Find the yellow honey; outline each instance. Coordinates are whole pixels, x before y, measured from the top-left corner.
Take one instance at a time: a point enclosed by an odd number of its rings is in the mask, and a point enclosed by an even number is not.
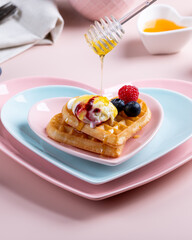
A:
[[[88,42],[91,46],[95,53],[99,55],[100,56],[104,56],[114,48],[117,44],[114,40],[108,38],[108,42],[106,39],[102,39],[95,41],[91,41],[91,42],[88,40],[86,34],[85,37],[86,38]]]
[[[186,28],[187,27],[177,25],[177,24],[172,21],[165,19],[155,19],[157,20],[152,20],[147,22],[145,25],[145,27],[143,31],[146,32],[159,32],[175,30]]]
[[[113,49],[117,44],[114,40],[107,38],[107,40],[102,38],[96,41],[90,41],[87,35],[85,33],[85,38],[88,43],[94,51],[95,53],[99,55],[101,63],[101,74],[100,91],[100,95],[102,95],[103,91],[103,63],[105,55]]]

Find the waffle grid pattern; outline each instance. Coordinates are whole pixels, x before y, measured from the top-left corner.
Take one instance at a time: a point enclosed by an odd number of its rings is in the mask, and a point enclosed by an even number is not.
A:
[[[63,121],[62,113],[58,113],[60,114],[55,115],[50,121],[46,129],[46,131],[49,137],[54,140],[58,142],[67,144],[84,150],[111,157],[119,157],[123,149],[124,145],[123,145],[116,147],[109,146],[105,144],[101,141],[97,139],[82,132],[80,132],[68,125]]]
[[[118,146],[123,144],[138,131],[147,124],[151,117],[151,113],[144,101],[143,101],[139,99],[138,101],[141,106],[141,113],[136,117],[127,117],[124,113],[117,116],[114,121],[108,120],[107,122],[103,123],[95,128],[91,128],[88,124],[82,124],[67,108],[67,104],[62,108],[63,119],[67,124],[80,131],[86,133],[86,134],[98,139],[108,145],[114,146]]]

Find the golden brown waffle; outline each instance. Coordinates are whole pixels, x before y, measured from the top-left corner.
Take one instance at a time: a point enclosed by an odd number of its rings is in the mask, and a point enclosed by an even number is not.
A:
[[[63,107],[62,111],[63,119],[66,123],[79,131],[86,133],[86,134],[95,138],[99,140],[108,145],[114,146],[118,146],[124,144],[131,137],[149,122],[151,118],[151,113],[149,109],[144,101],[140,99],[138,99],[138,103],[140,104],[141,108],[141,113],[136,117],[127,117],[125,113],[123,112],[117,115],[117,116],[113,122],[109,120],[101,124],[94,128],[91,128],[89,124],[86,124],[79,120],[72,112],[72,111],[67,108],[67,104]]]
[[[48,136],[58,142],[63,143],[82,149],[96,153],[106,156],[113,157],[119,157],[123,149],[124,145],[123,145],[116,147],[112,147],[105,144],[97,139],[86,134],[78,131],[65,123],[62,117],[62,113],[58,113],[60,114],[55,115],[50,121],[46,129]]]

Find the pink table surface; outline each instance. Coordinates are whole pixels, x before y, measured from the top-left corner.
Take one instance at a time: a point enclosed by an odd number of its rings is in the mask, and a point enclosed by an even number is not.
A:
[[[0,152],[0,239],[4,240],[11,239],[86,239],[121,239],[129,239],[133,240],[146,239],[155,239],[188,240],[192,239],[191,223],[192,215],[192,161],[188,163],[169,174],[155,181],[141,187],[100,202],[93,202],[74,195],[47,182],[21,166]],[[79,15],[65,1],[59,0],[57,4],[65,20],[65,26],[62,34],[54,46],[37,46],[14,58],[2,64],[3,74],[0,81],[4,81],[25,76],[55,76],[87,83],[94,87],[100,88],[100,65],[98,59],[85,43],[83,35],[87,30],[90,22]],[[129,22],[125,27],[127,34],[119,45],[106,57],[104,73],[104,87],[108,87],[118,83],[122,83],[138,79],[152,79],[171,78],[192,81],[192,66],[191,62],[192,46],[192,41],[178,54],[163,56],[152,56],[147,53],[140,40],[136,26],[137,17]],[[191,0],[180,1],[176,0],[159,1],[158,2],[172,5],[183,15],[192,15]]]

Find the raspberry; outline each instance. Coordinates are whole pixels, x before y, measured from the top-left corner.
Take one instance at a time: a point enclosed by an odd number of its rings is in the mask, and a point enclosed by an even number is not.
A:
[[[125,102],[125,104],[132,101],[136,101],[138,100],[139,92],[137,87],[129,85],[124,85],[123,87],[119,89],[118,94],[119,98]]]

